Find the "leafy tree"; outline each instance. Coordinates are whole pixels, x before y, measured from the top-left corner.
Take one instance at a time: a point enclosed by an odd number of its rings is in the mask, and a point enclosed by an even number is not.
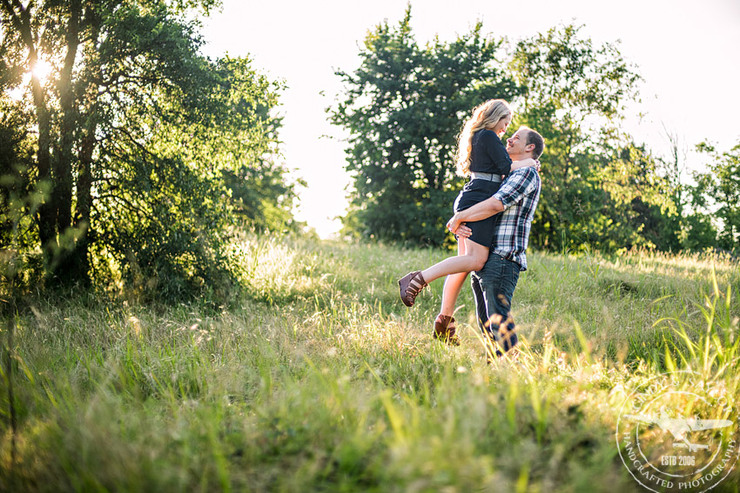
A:
[[[229,104],[238,110],[214,119],[215,126],[228,120],[233,128],[239,129],[239,139],[228,138],[219,140],[207,139],[219,144],[211,147],[203,159],[213,156],[225,164],[223,171],[223,180],[228,189],[234,213],[248,226],[259,230],[297,228],[291,212],[297,199],[296,186],[306,186],[302,179],[290,184],[284,179],[288,170],[276,159],[280,156],[278,134],[282,119],[271,115],[273,109],[278,103],[276,89],[284,88],[252,70],[247,59],[225,58],[219,62],[232,74],[229,78],[233,85],[229,93],[223,93],[226,98],[238,97]]]
[[[697,172],[694,177],[697,183],[694,192],[694,203],[700,211],[702,210],[718,220],[719,228],[717,246],[723,249],[735,251],[740,250],[740,141],[729,151],[721,153],[713,146],[705,142],[700,144],[696,147],[700,152],[706,155],[709,160],[706,165],[709,172]]]
[[[280,120],[271,117],[280,87],[253,71],[248,59],[209,60],[199,54],[198,24],[187,14],[188,8],[207,13],[217,2],[211,0],[167,2],[160,0],[54,1],[21,3],[17,0],[0,0],[3,35],[0,50],[4,102],[9,102],[8,91],[25,91],[8,115],[30,115],[7,155],[23,162],[25,194],[45,197],[37,210],[26,207],[30,256],[33,244],[42,246],[46,278],[59,283],[87,283],[94,274],[101,278],[121,276],[149,296],[181,298],[218,287],[225,293],[231,278],[226,250],[236,197],[260,183],[240,183],[232,177],[262,174],[273,188],[261,192],[263,200],[245,213],[264,222],[263,209],[273,207],[275,221],[287,222],[294,195],[293,186],[282,179],[285,170],[275,159]],[[53,67],[49,78],[23,76],[42,61]]]
[[[700,212],[694,212],[685,217],[680,235],[681,244],[684,249],[692,251],[702,251],[716,247],[718,233],[716,228],[712,223],[711,216]]]
[[[643,147],[634,144],[629,136],[619,130],[627,105],[639,96],[637,87],[640,77],[624,59],[616,46],[608,43],[596,47],[591,40],[580,35],[578,26],[567,25],[552,28],[516,44],[510,66],[517,81],[524,89],[519,112],[515,123],[527,125],[539,131],[547,141],[543,158],[543,190],[532,232],[532,245],[553,249],[578,249],[586,246],[606,250],[650,243],[644,235],[644,223],[639,223],[640,210],[654,205],[664,209],[671,208],[662,192],[665,184],[659,179],[654,161]]]
[[[420,244],[440,245],[445,241],[445,221],[450,217],[453,201],[462,185],[462,179],[454,175],[454,153],[457,135],[463,122],[474,106],[489,98],[512,99],[518,92],[517,85],[502,71],[496,57],[502,42],[483,36],[480,24],[448,44],[437,39],[423,46],[417,44],[411,29],[411,10],[409,6],[402,21],[395,27],[384,22],[368,33],[360,53],[362,62],[353,73],[338,71],[346,90],[331,110],[331,121],[350,131],[346,168],[354,177],[350,211],[344,222],[345,228],[361,236]]]
[[[621,227],[605,235],[611,242],[617,233],[626,232],[629,236],[611,246],[609,250],[642,246],[664,250],[678,250],[677,212],[673,184],[669,178],[661,173],[661,161],[654,158],[644,146],[630,144],[619,151],[618,155],[611,157],[597,172],[604,190],[608,195],[606,204],[615,204],[617,209],[610,211],[604,210],[605,215],[618,218]]]
[[[30,186],[31,178],[28,166],[32,159],[30,147],[30,137],[26,128],[22,112],[13,110],[8,101],[3,100],[0,104],[0,166],[0,210],[2,214],[0,218],[0,245],[10,245],[14,240],[14,230],[28,231],[33,228],[32,220],[26,212],[20,212],[27,209],[24,200],[30,196]],[[19,238],[23,247],[28,247],[33,244],[33,240],[23,233]]]
[[[689,219],[687,187],[685,183],[685,165],[686,151],[681,145],[679,137],[666,129],[666,135],[671,148],[668,158],[657,158],[658,171],[664,179],[666,199],[672,206],[667,211],[654,206],[646,206],[646,224],[652,223],[650,229],[656,232],[654,242],[660,250],[679,251],[685,247],[681,238],[682,232],[687,226]]]
[[[643,246],[670,248],[671,228],[664,219],[675,208],[669,198],[670,183],[658,174],[658,164],[646,149],[620,130],[627,102],[637,99],[639,77],[613,44],[595,45],[580,35],[578,26],[561,26],[516,43],[507,64],[497,58],[502,43],[483,36],[481,24],[449,45],[437,40],[421,48],[411,34],[410,10],[395,29],[384,22],[368,35],[361,53],[362,63],[354,73],[339,72],[346,87],[342,100],[331,110],[332,121],[350,131],[347,169],[354,174],[351,209],[344,226],[361,234],[394,241],[439,244],[444,237],[444,222],[449,216],[451,203],[463,181],[453,176],[452,167],[456,133],[471,108],[488,98],[499,97],[512,101],[517,108],[513,129],[523,124],[540,131],[547,143],[543,161],[543,191],[532,233],[532,244],[541,248],[562,249],[596,248],[606,250]]]

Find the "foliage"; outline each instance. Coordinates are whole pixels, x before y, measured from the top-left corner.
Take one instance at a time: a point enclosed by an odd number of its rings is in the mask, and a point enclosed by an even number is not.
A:
[[[3,216],[3,245],[7,244],[9,190],[21,197],[45,197],[36,211],[26,207],[20,218],[23,242],[15,247],[26,253],[42,248],[46,281],[65,284],[88,283],[91,279],[109,285],[119,277],[146,297],[180,298],[217,291],[223,294],[231,289],[233,265],[226,252],[236,213],[241,213],[245,224],[266,228],[290,227],[296,184],[285,179],[286,169],[277,159],[280,119],[272,116],[282,86],[255,72],[247,58],[211,60],[199,54],[201,42],[192,10],[207,12],[219,3],[213,0],[166,2],[160,0],[91,2],[87,1],[28,3],[6,0],[1,5],[3,35],[1,48],[3,104],[2,138],[12,144],[3,148],[2,175],[17,184],[6,189]],[[42,62],[51,66],[49,77],[23,75]]]
[[[695,206],[718,220],[719,230],[717,245],[720,248],[733,251],[740,251],[740,142],[730,150],[721,153],[708,143],[701,143],[696,148],[710,160],[706,163],[707,172],[695,172],[696,187],[693,194]]]
[[[0,101],[0,118],[0,182],[0,244],[5,245],[17,244],[19,248],[26,250],[35,245],[35,239],[33,235],[33,219],[30,213],[32,193],[31,183],[33,179],[32,170],[27,166],[32,158],[32,149],[31,138],[24,122],[31,116],[24,113],[10,101],[3,97]],[[17,239],[13,236],[19,232]]]
[[[368,34],[361,52],[362,63],[354,73],[338,72],[346,88],[343,97],[331,111],[332,121],[350,131],[346,168],[355,176],[350,215],[345,220],[345,228],[361,236],[419,244],[441,244],[452,201],[463,182],[453,175],[453,155],[456,134],[470,109],[487,98],[498,97],[512,101],[517,108],[513,128],[527,124],[545,137],[546,149],[542,159],[543,190],[532,232],[532,244],[539,248],[580,250],[594,248],[606,251],[645,246],[663,249],[676,247],[678,230],[669,218],[676,214],[668,180],[660,176],[658,164],[648,151],[619,129],[628,103],[637,99],[639,76],[621,55],[616,44],[595,45],[580,35],[579,27],[567,24],[518,42],[507,61],[498,58],[502,42],[483,36],[481,24],[449,45],[436,40],[421,48],[412,37],[410,7],[396,29],[384,22]]]
[[[667,183],[659,177],[655,161],[644,147],[634,143],[631,137],[620,131],[627,104],[637,99],[640,77],[622,56],[617,46],[610,43],[595,46],[591,40],[580,35],[578,26],[565,24],[517,42],[509,66],[517,81],[524,88],[520,111],[515,122],[535,129],[545,137],[546,147],[542,160],[543,189],[532,230],[532,244],[540,248],[577,250],[584,248],[594,248],[606,251],[637,246],[655,246],[651,239],[660,240],[644,228],[657,219],[673,206],[666,198]],[[662,214],[645,217],[646,209],[658,207]]]
[[[360,53],[361,64],[353,73],[338,71],[346,90],[330,112],[332,122],[348,130],[347,169],[354,177],[354,188],[351,194],[350,215],[344,225],[360,236],[422,244],[440,245],[445,239],[444,224],[451,214],[452,203],[462,184],[461,178],[455,178],[453,157],[457,132],[473,107],[488,98],[512,99],[518,89],[495,62],[501,42],[483,35],[481,24],[449,43],[436,39],[424,46],[417,44],[411,29],[411,7],[396,27],[384,22],[368,33]]]

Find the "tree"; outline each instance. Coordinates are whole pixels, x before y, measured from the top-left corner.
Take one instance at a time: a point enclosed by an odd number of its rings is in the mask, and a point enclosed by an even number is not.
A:
[[[33,215],[31,234],[42,248],[47,281],[58,283],[88,283],[91,277],[121,276],[151,295],[181,297],[212,289],[214,284],[228,288],[230,273],[226,251],[235,197],[254,184],[234,183],[233,176],[246,176],[245,168],[265,176],[273,186],[248,213],[258,219],[267,205],[283,213],[277,221],[286,221],[295,196],[293,186],[283,179],[285,169],[276,160],[280,120],[271,116],[280,86],[255,73],[248,59],[209,60],[199,54],[198,26],[185,11],[192,8],[206,13],[217,3],[212,0],[166,2],[159,0],[93,2],[88,0],[28,2],[1,0],[3,91],[29,89],[11,111],[33,115],[24,128],[25,140],[18,142],[13,153],[24,160],[28,192],[46,197]],[[44,80],[34,69],[43,63],[51,67],[51,75]],[[32,135],[31,156],[21,152]],[[28,82],[23,73],[34,73]]]
[[[597,165],[595,173],[602,188],[606,194],[604,206],[614,206],[613,210],[604,209],[602,214],[614,220],[614,226],[610,231],[604,232],[603,238],[594,244],[602,243],[601,249],[613,251],[620,248],[647,247],[662,250],[677,249],[676,208],[671,180],[659,173],[661,162],[653,157],[644,146],[630,143]]]
[[[532,245],[552,249],[578,249],[586,246],[606,250],[649,243],[642,234],[642,225],[634,223],[639,215],[632,204],[666,206],[653,160],[642,147],[633,143],[631,137],[620,131],[620,123],[626,111],[626,103],[637,99],[639,76],[623,58],[616,45],[606,43],[596,47],[590,39],[579,36],[579,26],[567,25],[552,28],[516,44],[510,65],[516,81],[524,87],[520,111],[516,115],[515,124],[524,124],[539,131],[546,140],[546,149],[542,159],[543,190],[532,230]]]
[[[705,155],[708,159],[706,166],[709,172],[697,172],[694,177],[697,183],[694,192],[694,203],[699,209],[707,212],[718,220],[719,226],[719,233],[716,245],[723,249],[734,251],[740,250],[740,141],[729,151],[720,153],[713,145],[704,142],[697,145],[697,150]]]
[[[395,29],[384,23],[368,34],[361,52],[362,63],[354,73],[339,72],[346,87],[343,98],[331,111],[332,121],[350,131],[347,169],[354,174],[351,209],[344,226],[367,236],[403,242],[438,244],[444,239],[444,222],[450,215],[450,204],[463,182],[452,173],[455,136],[471,108],[489,98],[505,98],[513,103],[515,110],[514,128],[524,124],[539,131],[547,142],[542,159],[543,190],[532,232],[532,245],[548,249],[595,249],[610,250],[640,246],[669,248],[670,235],[663,219],[673,208],[667,192],[670,185],[658,172],[658,163],[645,148],[619,129],[628,103],[637,99],[639,77],[613,44],[596,45],[580,35],[578,26],[561,26],[516,43],[507,61],[496,59],[502,43],[483,36],[481,24],[449,45],[437,40],[421,48],[411,34],[410,10]]]
[[[659,231],[660,240],[654,241],[660,250],[679,251],[685,247],[681,238],[682,233],[687,227],[689,214],[688,207],[687,186],[685,182],[685,173],[686,149],[681,143],[678,135],[664,128],[669,144],[670,153],[668,157],[658,159],[659,172],[664,179],[666,187],[666,196],[673,206],[665,215],[663,211],[657,210],[655,206],[650,207],[651,215],[656,223],[654,229]]]
[[[416,42],[411,29],[411,7],[396,28],[384,22],[368,33],[360,54],[361,64],[353,73],[337,72],[345,87],[340,99],[330,111],[331,121],[349,131],[346,169],[354,176],[354,188],[351,193],[350,212],[344,222],[344,227],[361,236],[417,244],[440,245],[445,241],[445,222],[451,215],[453,201],[462,185],[462,179],[454,175],[454,155],[457,134],[473,107],[490,98],[512,99],[518,92],[517,86],[501,69],[496,57],[502,42],[483,36],[480,24],[448,44],[437,39],[423,46]]]

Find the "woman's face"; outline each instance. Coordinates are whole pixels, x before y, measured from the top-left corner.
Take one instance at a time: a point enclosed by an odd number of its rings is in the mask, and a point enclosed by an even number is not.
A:
[[[492,130],[500,137],[503,135],[511,122],[512,118],[512,114],[510,114],[500,120],[494,126]]]

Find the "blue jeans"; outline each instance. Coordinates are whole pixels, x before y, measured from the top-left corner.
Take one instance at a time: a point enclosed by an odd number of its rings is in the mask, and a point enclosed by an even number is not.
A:
[[[476,303],[478,324],[482,332],[496,342],[506,351],[515,346],[518,341],[513,320],[510,316],[511,301],[519,278],[520,268],[518,263],[506,259],[497,254],[491,252],[482,270],[473,272],[471,276],[471,282]],[[502,356],[501,352],[496,349],[496,356]]]

